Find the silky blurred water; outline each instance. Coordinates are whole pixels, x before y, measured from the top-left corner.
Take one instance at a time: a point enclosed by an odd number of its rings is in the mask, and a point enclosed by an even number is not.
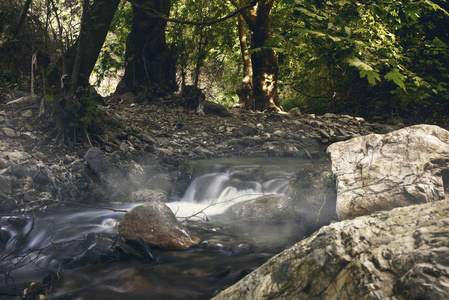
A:
[[[167,204],[180,220],[199,212],[198,219],[207,219],[206,230],[198,230],[203,245],[184,251],[168,251],[152,249],[157,261],[150,263],[143,260],[131,259],[116,262],[88,265],[72,269],[62,269],[62,278],[55,286],[51,295],[47,299],[209,299],[220,289],[233,283],[259,266],[275,254],[304,237],[306,231],[293,221],[280,224],[258,225],[233,222],[221,214],[234,203],[269,194],[287,195],[290,181],[294,172],[306,163],[300,160],[275,160],[270,164],[266,161],[213,161],[201,166],[199,173],[186,191],[183,197]],[[55,272],[62,267],[61,260],[79,255],[77,246],[90,232],[115,232],[124,213],[106,209],[90,208],[77,206],[54,209],[21,217],[22,225],[19,230],[17,224],[4,216],[1,221],[2,253],[0,257],[0,273],[9,273],[0,279],[0,293],[21,291],[32,282],[40,282],[51,271]],[[128,210],[140,204],[139,203],[107,205],[111,209]],[[10,261],[4,258],[19,257]]]

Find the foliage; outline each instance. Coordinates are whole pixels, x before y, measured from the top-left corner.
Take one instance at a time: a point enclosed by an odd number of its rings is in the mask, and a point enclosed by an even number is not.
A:
[[[314,1],[284,0],[277,8],[277,15],[288,16],[277,19],[277,32],[270,45],[277,48],[280,53],[281,75],[284,85],[281,89],[282,93],[287,96],[287,103],[295,102],[310,110],[312,104],[320,110],[327,109],[338,110],[337,104],[343,104],[348,113],[354,113],[354,108],[366,116],[399,110],[406,114],[407,108],[405,104],[416,101],[411,93],[419,92],[422,96],[421,100],[432,94],[424,91],[431,86],[438,86],[441,94],[447,81],[447,60],[444,55],[430,54],[425,47],[444,50],[448,42],[441,42],[438,47],[428,46],[436,42],[428,36],[433,26],[425,19],[446,20],[439,23],[447,24],[447,12],[431,1],[338,1],[334,2]],[[423,64],[427,64],[433,71],[424,73],[420,71]],[[365,107],[366,112],[359,110],[360,106]],[[365,80],[369,85],[362,83],[361,79]]]
[[[65,109],[69,115],[67,119],[69,122],[68,127],[72,129],[76,132],[76,130],[87,130],[96,125],[95,122],[99,117],[100,111],[96,109],[99,104],[94,98],[90,97],[89,92],[89,88],[87,88],[82,91],[79,91],[78,97],[73,99],[69,99],[66,103]]]
[[[167,27],[167,34],[168,42],[175,47],[177,55],[179,86],[186,84],[194,85],[197,80],[200,88],[205,90],[207,98],[229,106],[237,101],[235,91],[240,81],[240,69],[241,61],[237,36],[237,27],[234,19],[230,19],[212,26],[189,26],[170,22]],[[234,8],[220,1],[212,2],[207,2],[195,0],[175,0],[171,12],[172,17],[183,20],[202,20],[218,18],[230,12]]]

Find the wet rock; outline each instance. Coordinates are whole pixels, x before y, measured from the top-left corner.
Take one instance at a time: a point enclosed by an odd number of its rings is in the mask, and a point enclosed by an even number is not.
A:
[[[11,194],[12,190],[11,189],[11,181],[6,177],[2,175],[0,175],[0,192],[7,194]]]
[[[24,215],[17,215],[11,216],[0,217],[0,251],[3,253],[13,253],[19,246],[23,245],[24,241],[28,236],[32,228],[32,222],[31,218]],[[1,198],[1,192],[0,194],[0,200]]]
[[[258,137],[243,137],[243,138],[237,141],[237,143],[239,146],[246,147],[252,147],[256,146],[260,144],[263,144],[263,140]]]
[[[39,105],[38,104],[39,98],[35,96],[26,96],[10,101],[5,104],[5,111],[16,111],[26,107],[35,106]]]
[[[250,158],[259,158],[268,157],[268,152],[266,151],[251,151],[246,155]]]
[[[3,133],[8,137],[9,137],[13,138],[17,136],[17,134],[13,129],[6,127],[4,128],[2,128]]]
[[[168,200],[168,194],[162,191],[146,189],[141,189],[137,191],[132,193],[131,197],[131,201],[134,202],[147,202],[154,201],[167,202]]]
[[[285,132],[281,130],[276,130],[273,132],[273,136],[276,136],[281,138],[285,137]]]
[[[257,181],[262,182],[265,178],[264,168],[260,166],[234,166],[228,170],[231,176],[232,182],[241,181]]]
[[[278,142],[267,142],[263,144],[262,149],[263,149],[267,152],[270,157],[279,157],[283,156],[284,151],[283,150],[282,144],[281,144]]]
[[[85,155],[84,158],[91,170],[97,177],[101,183],[106,194],[112,199],[116,199],[120,200],[127,199],[129,196],[133,187],[131,182],[128,181],[124,175],[117,166],[113,165],[111,161],[108,158],[100,149],[94,147],[89,149]]]
[[[132,181],[133,186],[139,187],[140,186],[144,186],[148,179],[148,175],[147,175],[143,166],[136,162],[132,160],[125,166],[121,166],[121,170],[126,174],[131,183]]]
[[[232,116],[232,115],[227,108],[217,103],[209,101],[205,101],[204,104],[204,109],[207,115],[213,115],[221,117],[228,117]]]
[[[333,171],[337,178],[337,213],[340,219],[345,219],[368,214],[376,211],[392,209],[396,207],[445,199],[443,178],[442,173],[449,168],[449,132],[439,127],[430,125],[416,125],[382,135],[375,134],[355,138],[345,142],[336,143],[329,146],[328,151],[331,155]]]
[[[335,210],[336,200],[337,195],[336,192],[335,181],[330,164],[316,164],[305,168],[295,173],[293,178],[290,182],[289,189],[289,196],[291,197],[296,213],[303,224],[310,228],[318,228],[329,223],[337,218]]]
[[[14,198],[13,198],[9,195],[1,191],[0,192],[0,213],[8,213],[18,208],[17,202],[16,202]]]
[[[449,299],[449,291],[447,287],[449,283],[449,262],[447,258],[449,233],[449,199],[431,203],[399,208],[329,225],[271,259],[258,269],[212,299],[218,300],[247,299],[340,299]]]
[[[203,147],[199,146],[193,150],[195,154],[199,156],[199,158],[203,159],[210,158],[213,156],[213,153],[207,149]]]
[[[267,119],[271,121],[282,121],[282,117],[278,114],[271,114],[267,116]]]
[[[202,241],[200,245],[202,249],[208,250],[217,251],[225,250],[226,248],[227,247],[223,244],[219,242],[213,241]]]
[[[288,116],[295,118],[297,118],[301,116],[301,112],[299,108],[298,107],[294,107],[296,108],[293,108],[289,111],[287,113]]]
[[[0,158],[0,170],[5,169],[10,165],[10,164],[11,163],[6,160],[2,158]]]
[[[293,145],[290,144],[286,144],[285,147],[283,156],[286,157],[298,157],[300,153],[297,148]]]
[[[290,220],[294,220],[296,216],[295,215],[292,203],[288,198],[280,195],[267,195],[251,200],[243,201],[235,204],[227,209],[226,213],[232,220],[247,221],[252,222],[259,221],[257,222],[264,221],[271,222],[275,221],[280,222]]]
[[[190,235],[187,229],[179,223],[173,213],[164,203],[156,201],[152,201],[134,208],[126,213],[119,225],[118,229],[120,234],[129,240],[137,242],[139,237],[145,242],[149,244],[160,248],[177,250],[189,248],[199,243],[199,239]]]
[[[123,237],[117,234],[111,233],[106,233],[89,233],[86,238],[86,239],[80,246],[80,250],[82,253],[71,259],[65,262],[65,266],[69,268],[75,268],[90,263],[97,263],[101,262],[105,263],[119,260],[125,257],[137,257],[141,259],[142,255],[131,247],[132,246],[127,245]]]
[[[233,255],[239,255],[251,253],[253,251],[253,247],[250,244],[246,243],[240,243],[238,244],[233,246],[231,250]]]
[[[26,154],[20,151],[12,151],[10,152],[5,152],[6,155],[10,161],[17,162],[27,160],[25,159],[29,158],[29,155]]]
[[[172,190],[173,182],[173,180],[172,175],[165,173],[160,173],[158,172],[146,182],[145,186],[149,189],[162,192],[168,195]],[[153,167],[152,172],[154,172],[154,168]]]
[[[250,126],[248,125],[244,125],[240,127],[240,129],[235,133],[239,136],[253,136],[258,134],[258,129]]]
[[[71,164],[71,183],[69,188],[73,199],[76,199],[76,202],[91,202],[95,201],[99,199],[104,199],[106,195],[104,190],[96,177],[88,168],[87,164],[84,159],[75,159]]]

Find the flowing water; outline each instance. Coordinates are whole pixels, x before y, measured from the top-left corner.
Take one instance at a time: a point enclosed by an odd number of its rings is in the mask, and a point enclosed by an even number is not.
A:
[[[141,259],[127,259],[113,262],[89,264],[74,268],[65,268],[64,261],[80,254],[78,245],[89,233],[96,232],[116,233],[117,224],[122,218],[125,212],[115,212],[110,209],[127,210],[139,204],[108,205],[108,209],[79,207],[54,209],[32,215],[8,217],[1,217],[0,294],[14,293],[25,288],[32,282],[39,282],[50,273],[60,270],[61,278],[55,285],[50,299],[208,299],[221,289],[232,284],[262,264],[275,254],[303,238],[307,230],[293,222],[266,225],[242,224],[228,220],[223,212],[234,203],[267,194],[287,195],[290,181],[294,172],[305,165],[307,161],[280,159],[271,161],[245,160],[220,160],[203,162],[197,168],[198,174],[181,199],[175,199],[168,204],[180,220],[195,214],[199,220],[209,220],[204,226],[210,230],[198,230],[202,242],[201,246],[184,251],[166,251],[152,248],[152,254],[158,259],[154,262],[147,262]],[[212,228],[218,224],[227,224],[218,231]]]

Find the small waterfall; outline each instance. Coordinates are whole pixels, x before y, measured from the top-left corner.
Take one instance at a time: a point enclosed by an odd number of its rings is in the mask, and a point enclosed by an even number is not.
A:
[[[205,215],[209,216],[223,213],[229,207],[235,203],[256,198],[268,194],[275,194],[286,195],[291,174],[286,173],[279,175],[275,178],[264,178],[264,174],[256,168],[236,169],[235,168],[224,172],[216,172],[202,175],[197,177],[191,184],[186,191],[183,197],[179,201],[168,203],[167,204],[179,218],[187,217],[204,210]]]

